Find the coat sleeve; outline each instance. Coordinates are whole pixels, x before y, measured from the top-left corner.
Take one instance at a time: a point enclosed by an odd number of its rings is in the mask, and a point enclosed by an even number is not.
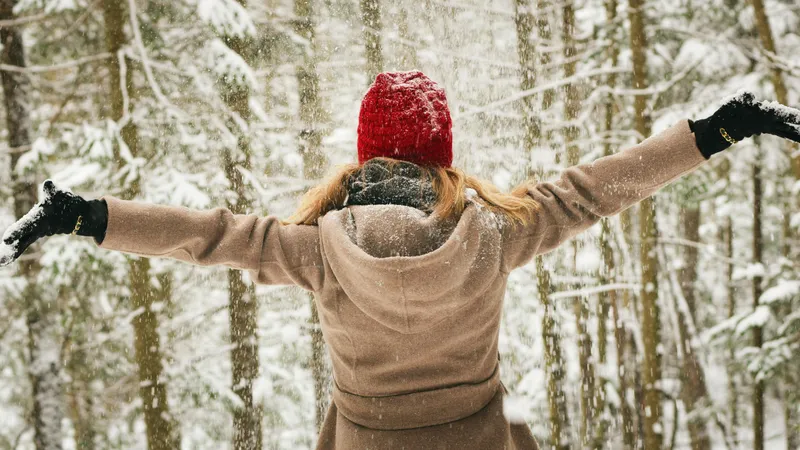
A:
[[[321,288],[324,270],[320,250],[318,228],[314,226],[284,225],[274,217],[260,217],[253,215],[235,215],[226,209],[194,210],[187,208],[121,200],[111,196],[104,196],[108,209],[108,224],[105,237],[99,247],[149,257],[166,257],[197,265],[220,265],[249,271],[254,281],[261,284],[286,285],[296,285],[314,291]]]
[[[530,188],[528,193],[540,206],[530,226],[509,226],[503,231],[504,265],[507,271],[527,264],[534,256],[552,251],[567,240],[590,227],[602,218],[615,215],[649,196],[676,179],[703,164],[706,160],[697,147],[694,136],[687,121],[683,121],[627,150],[584,164],[565,169],[559,179],[553,182],[538,183]]]

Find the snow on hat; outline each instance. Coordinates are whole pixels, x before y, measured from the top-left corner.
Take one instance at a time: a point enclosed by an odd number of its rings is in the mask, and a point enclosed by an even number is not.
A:
[[[386,157],[411,162],[419,165],[430,166],[450,167],[452,163],[452,122],[444,90],[422,73],[418,71],[410,72],[380,73],[365,95],[361,107],[358,130],[358,150],[359,164],[376,157]]]

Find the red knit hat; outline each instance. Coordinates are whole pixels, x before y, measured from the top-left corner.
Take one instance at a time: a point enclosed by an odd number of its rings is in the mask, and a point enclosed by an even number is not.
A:
[[[363,99],[359,118],[358,135],[358,148],[359,164],[376,157],[388,157],[427,166],[451,167],[452,161],[452,122],[444,90],[420,71],[387,73],[379,74]]]

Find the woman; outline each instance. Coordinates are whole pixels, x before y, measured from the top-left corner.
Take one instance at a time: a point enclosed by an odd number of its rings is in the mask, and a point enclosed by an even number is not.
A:
[[[604,217],[612,216],[648,196],[741,139],[765,132],[800,142],[800,111],[756,101],[750,93],[729,99],[712,117],[694,122],[684,121],[632,148],[594,162],[566,169],[555,183],[528,183],[507,195],[451,167],[452,147],[451,120],[444,91],[420,72],[380,74],[363,100],[358,131],[358,164],[343,169],[328,182],[311,190],[287,225],[272,217],[234,215],[224,209],[201,211],[119,200],[108,196],[90,202],[45,182],[45,199],[5,234],[6,264],[18,256],[36,239],[60,232],[94,237],[100,247],[147,256],[162,256],[202,265],[219,264],[249,271],[256,283],[298,285],[314,293],[326,342],[330,348],[334,376],[333,399],[319,438],[317,449],[415,449],[419,448],[534,449],[538,447],[527,425],[509,423],[502,412],[504,390],[498,371],[498,339],[503,297],[509,272],[528,263],[534,256],[550,251]]]

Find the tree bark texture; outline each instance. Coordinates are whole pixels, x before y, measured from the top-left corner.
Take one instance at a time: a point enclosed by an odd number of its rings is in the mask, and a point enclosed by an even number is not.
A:
[[[695,337],[691,332],[690,323],[696,323],[695,311],[696,305],[695,287],[698,274],[698,248],[693,246],[684,246],[683,266],[680,272],[680,282],[682,293],[689,311],[681,307],[677,308],[681,352],[683,357],[681,379],[681,399],[689,416],[687,420],[692,450],[709,450],[711,446],[708,433],[706,416],[701,410],[707,407],[706,403],[708,394],[706,384],[704,371],[692,342]],[[699,204],[685,207],[681,220],[684,239],[691,242],[699,242],[700,212]]]
[[[366,69],[369,84],[373,83],[372,82],[378,74],[384,71],[384,62],[381,39],[383,26],[382,25],[380,0],[360,0],[361,13],[363,26],[363,36],[365,44],[365,48],[367,64]]]
[[[643,417],[644,447],[650,450],[662,449],[663,441],[662,409],[661,400],[661,357],[659,345],[660,341],[660,308],[658,296],[658,265],[656,247],[657,243],[656,204],[652,197],[641,202],[639,209],[640,256],[641,274],[641,297],[642,317],[641,323],[644,344],[643,383],[644,392],[643,405]],[[629,0],[630,39],[633,64],[633,89],[642,90],[648,87],[647,49],[648,44],[645,26],[644,8],[645,0]],[[634,97],[635,127],[641,139],[649,137],[651,133],[651,120],[648,108],[648,94],[639,94]]]
[[[544,266],[543,257],[536,257],[536,273],[539,298],[544,308],[542,320],[542,335],[545,348],[545,368],[547,375],[547,390],[550,430],[550,441],[554,448],[561,449],[570,448],[570,437],[567,398],[564,388],[565,370],[558,323],[549,297],[553,290],[549,273]],[[515,22],[517,34],[517,49],[520,65],[520,86],[523,91],[535,87],[537,74],[536,67],[538,57],[535,45],[531,42],[534,26],[543,27],[547,24],[545,20],[537,24],[530,8],[530,3],[525,0],[515,0]],[[523,145],[528,160],[526,177],[531,178],[536,175],[530,162],[532,154],[541,143],[542,137],[536,114],[536,96],[530,96],[522,101],[522,109],[524,129]],[[542,105],[542,109],[549,109],[549,104]]]
[[[752,169],[753,191],[753,245],[752,254],[754,264],[763,264],[762,208],[763,192],[760,160],[756,158]],[[765,423],[764,404],[765,384],[763,380],[755,379],[753,387],[752,397],[753,419],[753,433],[754,439],[752,449],[757,450],[764,450],[764,427]],[[753,280],[752,288],[753,304],[753,309],[758,308],[760,298],[763,292],[762,283],[764,279],[760,276],[755,276]],[[763,331],[761,327],[754,327],[752,333],[752,345],[758,349],[763,345]]]
[[[231,345],[232,389],[243,403],[233,411],[233,449],[238,450],[260,450],[263,444],[262,427],[262,409],[253,396],[253,383],[258,377],[260,368],[257,326],[258,309],[254,286],[244,281],[241,270],[228,269],[229,321]],[[243,177],[239,169],[251,170],[251,151],[248,124],[251,118],[250,101],[250,88],[245,82],[228,78],[220,80],[220,90],[222,98],[232,114],[238,117],[239,121],[229,118],[226,124],[231,133],[237,137],[237,148],[221,150],[223,169],[233,195],[229,197],[226,207],[234,214],[251,213],[252,203],[247,194]],[[249,62],[250,38],[239,36],[221,36],[227,46],[244,60]],[[246,6],[245,0],[237,0],[242,6]]]
[[[550,438],[552,448],[559,450],[566,450],[571,448],[570,439],[568,404],[564,387],[566,372],[561,341],[560,330],[552,304],[548,299],[553,290],[549,272],[544,266],[543,257],[539,255],[536,259],[537,284],[540,300],[544,308],[542,319],[542,335],[545,347],[545,369],[547,376],[548,405],[550,422]]]
[[[128,262],[129,290],[132,309],[142,309],[132,320],[134,335],[135,356],[139,378],[139,392],[142,403],[149,450],[161,450],[176,449],[180,447],[180,440],[175,423],[170,414],[167,399],[167,387],[163,372],[161,345],[158,331],[159,321],[157,314],[150,309],[154,302],[168,300],[157,295],[150,282],[150,265],[148,259],[129,257]],[[119,122],[125,115],[125,88],[128,98],[134,98],[135,94],[130,66],[120,52],[127,40],[125,35],[126,13],[124,3],[116,0],[104,0],[102,4],[105,29],[106,50],[114,56],[108,60],[111,118]],[[136,125],[128,121],[120,131],[122,140],[134,157],[139,153],[139,139]],[[125,199],[134,199],[139,193],[139,182],[136,178],[120,195]],[[115,160],[120,161],[120,149],[115,145],[114,152]]]
[[[316,63],[316,39],[314,15],[314,4],[312,0],[295,0],[295,32],[307,42],[301,62],[296,69],[300,101],[299,112],[302,129],[299,136],[299,151],[303,158],[303,166],[304,178],[311,180],[319,180],[324,176],[327,164],[327,160],[321,150],[321,144],[323,135],[322,124],[325,115],[322,107],[319,90],[320,83]],[[310,363],[315,395],[315,423],[317,431],[321,428],[329,403],[331,374],[325,349],[325,344],[319,322],[319,318],[314,297],[310,294],[309,298],[311,310],[310,327],[312,351]]]

